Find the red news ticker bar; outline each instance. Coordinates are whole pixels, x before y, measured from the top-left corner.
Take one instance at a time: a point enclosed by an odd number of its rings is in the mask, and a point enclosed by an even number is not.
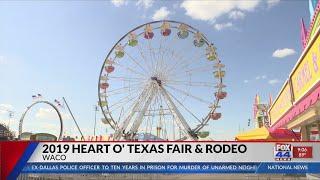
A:
[[[312,146],[294,146],[293,149],[293,158],[312,158]]]

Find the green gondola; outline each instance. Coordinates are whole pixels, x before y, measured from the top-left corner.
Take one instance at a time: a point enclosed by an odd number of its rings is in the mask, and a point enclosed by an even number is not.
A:
[[[138,40],[134,39],[130,39],[132,40],[129,40],[128,45],[132,47],[136,46],[138,44]]]
[[[210,131],[202,131],[198,133],[198,135],[200,138],[204,138],[208,137],[210,133],[208,132]]]
[[[177,34],[180,39],[184,39],[188,37],[189,36],[189,32],[187,31],[179,31]]]
[[[199,39],[201,40],[194,40],[194,42],[193,42],[196,47],[202,47],[203,46],[205,42],[203,38]]]
[[[122,51],[116,51],[115,53],[117,58],[122,58],[124,56],[124,52]]]
[[[216,56],[215,53],[210,53],[207,55],[207,59],[210,61],[212,61],[216,60]]]

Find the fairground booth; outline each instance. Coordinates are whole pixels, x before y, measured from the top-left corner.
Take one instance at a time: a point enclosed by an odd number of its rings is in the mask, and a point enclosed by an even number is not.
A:
[[[310,1],[310,14],[313,14],[308,32],[306,29],[303,20],[301,20],[301,39],[303,47],[303,51],[292,71],[289,75],[288,79],[284,84],[273,104],[271,106],[269,110],[270,123],[271,125],[269,131],[272,132],[279,128],[296,129],[300,131],[301,135],[301,140],[320,140],[319,136],[320,128],[320,60],[320,43],[319,28],[320,20],[319,16],[320,4],[318,0],[316,3]]]
[[[256,126],[259,128],[243,133],[236,135],[236,140],[268,140],[272,139],[277,140],[297,140],[297,135],[301,141],[316,140],[320,140],[320,57],[320,31],[319,27],[320,21],[319,13],[320,9],[320,1],[309,1],[309,6],[311,17],[310,25],[308,31],[306,28],[303,19],[301,19],[301,39],[303,50],[298,60],[278,94],[273,103],[266,105],[266,113],[261,120],[261,123]],[[264,133],[264,136],[260,135]]]

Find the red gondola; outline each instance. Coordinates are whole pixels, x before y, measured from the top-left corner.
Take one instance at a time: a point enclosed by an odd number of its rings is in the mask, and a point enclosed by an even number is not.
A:
[[[227,92],[221,91],[217,92],[216,91],[215,96],[219,99],[223,99],[227,96]]]
[[[109,84],[107,83],[101,83],[100,86],[101,89],[107,89],[109,86]]]
[[[161,26],[161,34],[164,36],[169,36],[171,33],[170,24],[168,22],[164,22]]]
[[[152,39],[154,35],[154,33],[152,32],[145,32],[144,37],[146,39]]]
[[[169,36],[171,33],[171,29],[166,29],[162,31],[162,35],[165,36]]]
[[[110,65],[108,66],[106,66],[105,69],[107,73],[109,73],[113,72],[115,68],[113,67],[115,66]]]
[[[152,28],[150,24],[147,24],[145,28],[144,37],[146,39],[152,39],[154,35]]]
[[[212,113],[211,112],[210,117],[212,120],[217,120],[221,118],[221,113]]]

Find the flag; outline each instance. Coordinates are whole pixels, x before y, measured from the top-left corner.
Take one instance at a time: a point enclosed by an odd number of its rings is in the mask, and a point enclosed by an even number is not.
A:
[[[64,105],[62,103],[61,104],[59,100],[55,99],[54,101],[59,107],[64,108]]]
[[[36,94],[38,95],[32,95],[33,100],[38,100],[43,97],[42,96],[41,94],[40,94]]]
[[[303,18],[301,18],[301,32],[300,33],[302,34],[300,34],[302,46],[303,50],[305,48],[307,39],[307,30],[306,30]]]
[[[60,103],[57,105],[62,108],[64,108],[64,105]]]
[[[316,8],[317,2],[317,0],[309,0],[309,9],[310,17],[310,21],[312,21],[314,13]]]
[[[257,104],[260,104],[260,97],[261,96],[257,95]]]

